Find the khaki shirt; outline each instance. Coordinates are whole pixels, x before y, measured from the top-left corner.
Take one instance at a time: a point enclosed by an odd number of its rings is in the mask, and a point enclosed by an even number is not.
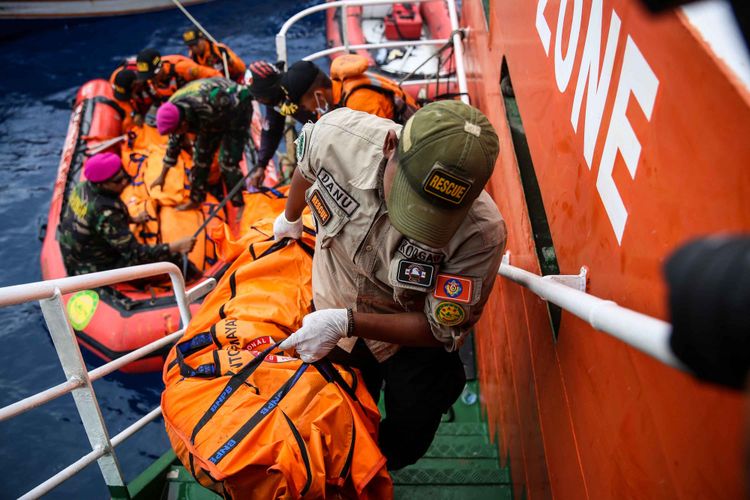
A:
[[[312,185],[306,192],[306,200],[312,211],[317,224],[317,236],[312,278],[315,309],[352,307],[355,311],[369,313],[394,313],[422,311],[428,319],[433,335],[450,350],[458,349],[472,326],[479,318],[493,285],[506,243],[505,224],[493,200],[485,191],[477,198],[462,225],[445,248],[431,249],[400,234],[390,223],[383,193],[382,180],[386,161],[382,151],[387,132],[392,129],[399,133],[402,127],[389,120],[345,108],[325,114],[317,123],[305,125],[297,141],[298,170]],[[382,362],[398,350],[398,345],[367,339],[366,343],[377,359]],[[350,352],[356,338],[340,340],[339,346]]]

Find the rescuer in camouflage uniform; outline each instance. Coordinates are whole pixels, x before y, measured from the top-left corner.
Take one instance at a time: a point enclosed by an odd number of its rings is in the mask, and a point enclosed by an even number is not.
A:
[[[152,246],[138,243],[129,228],[130,218],[126,207],[119,196],[130,180],[122,168],[119,156],[112,153],[104,153],[90,157],[83,169],[87,180],[76,185],[69,199],[59,229],[59,242],[65,266],[70,276],[160,261],[171,261],[179,265],[181,252],[189,252],[196,241],[190,236],[168,244]]]
[[[219,148],[219,164],[227,192],[243,178],[239,165],[244,149],[250,137],[250,127],[253,108],[251,94],[247,88],[224,78],[211,78],[191,82],[174,94],[157,112],[157,127],[160,134],[170,134],[162,172],[151,187],[163,185],[167,170],[175,165],[184,143],[184,133],[194,133],[193,154],[194,165],[191,171],[191,185],[190,202],[176,207],[182,210],[196,208],[205,200],[209,170],[215,153]],[[242,192],[238,191],[231,200],[235,206],[243,206]]]

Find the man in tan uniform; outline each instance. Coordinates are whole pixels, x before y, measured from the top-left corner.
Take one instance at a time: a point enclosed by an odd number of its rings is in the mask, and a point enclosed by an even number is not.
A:
[[[383,381],[387,415],[380,427],[380,445],[392,470],[412,464],[427,451],[443,414],[456,401],[466,381],[457,351],[481,313],[493,285],[506,242],[505,224],[494,202],[483,188],[492,173],[498,152],[498,139],[490,123],[480,111],[458,101],[443,101],[425,106],[402,127],[389,120],[344,108],[325,114],[317,123],[305,125],[297,143],[298,168],[294,175],[285,212],[275,221],[274,236],[298,238],[302,230],[301,215],[305,202],[311,207],[318,229],[313,269],[314,312],[305,317],[301,328],[279,346],[284,349],[295,348],[302,359],[310,363],[330,354],[330,359],[359,367],[373,396],[377,399]]]

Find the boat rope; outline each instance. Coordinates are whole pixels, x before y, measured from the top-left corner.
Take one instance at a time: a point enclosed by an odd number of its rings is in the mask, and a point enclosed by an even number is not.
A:
[[[248,169],[248,171],[226,195],[222,201],[218,204],[195,232],[192,238],[197,238],[199,234],[203,231],[208,224],[240,189],[249,177],[254,171],[254,169]]]
[[[178,8],[194,25],[197,28],[213,43],[218,46],[218,41],[195,19],[186,9],[179,0],[171,0]],[[220,50],[221,56],[222,54],[224,73],[226,78],[229,79],[229,72],[226,52]]]
[[[86,155],[91,156],[95,154],[99,153],[120,142],[125,140],[128,136],[124,134],[123,135],[110,139],[101,142],[88,148],[85,152]]]

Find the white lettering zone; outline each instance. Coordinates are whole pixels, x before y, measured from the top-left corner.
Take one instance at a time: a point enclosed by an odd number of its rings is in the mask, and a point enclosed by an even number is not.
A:
[[[583,0],[560,0],[554,36],[553,58],[556,85],[561,93],[571,92],[569,86],[576,60],[581,62],[576,82],[571,113],[571,124],[575,133],[579,132],[580,116],[584,93],[586,98],[583,122],[583,153],[587,166],[591,169],[601,127],[603,114],[608,98],[620,36],[621,19],[612,9],[607,33],[603,33],[603,13],[602,0],[592,0],[589,17],[584,36],[583,47],[580,51]],[[659,85],[659,81],[634,40],[627,35],[612,114],[607,129],[596,184],[597,189],[619,244],[621,243],[628,216],[628,212],[612,176],[615,160],[618,152],[622,155],[631,178],[635,179],[641,152],[641,144],[627,117],[626,112],[632,95],[648,121],[650,121]],[[549,57],[553,34],[547,19],[554,19],[553,13],[545,13],[549,0],[538,0],[535,24],[545,54]],[[563,42],[562,38],[567,26],[569,35],[566,54],[562,52]],[[569,1],[573,9],[567,9]]]

